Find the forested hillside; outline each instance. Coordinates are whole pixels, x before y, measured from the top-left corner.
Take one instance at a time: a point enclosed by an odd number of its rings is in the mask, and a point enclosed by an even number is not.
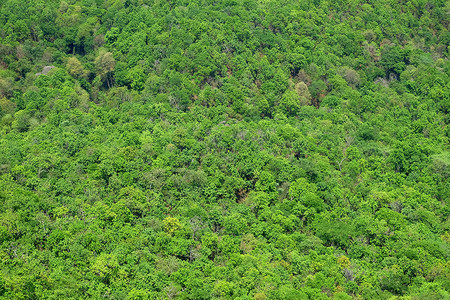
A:
[[[439,0],[373,0],[369,1],[279,0],[0,0],[0,299],[337,299],[450,300],[450,183],[450,126],[449,1]]]

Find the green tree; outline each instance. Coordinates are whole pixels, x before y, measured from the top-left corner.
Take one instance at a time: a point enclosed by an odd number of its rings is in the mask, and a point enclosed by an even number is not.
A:
[[[66,69],[67,69],[69,74],[77,78],[82,78],[87,76],[87,72],[84,69],[80,61],[74,56],[72,57],[70,57],[67,62]]]

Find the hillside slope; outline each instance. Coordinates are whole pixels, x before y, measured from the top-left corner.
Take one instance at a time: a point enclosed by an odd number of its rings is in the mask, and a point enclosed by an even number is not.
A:
[[[0,299],[378,299],[446,299],[450,298],[449,119],[450,106],[448,4],[444,1],[275,1],[237,0],[215,1],[102,0],[0,1]]]

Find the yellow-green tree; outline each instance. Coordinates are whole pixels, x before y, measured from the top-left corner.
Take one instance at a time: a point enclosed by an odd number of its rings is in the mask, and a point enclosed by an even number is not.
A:
[[[116,62],[111,52],[106,52],[105,50],[101,50],[99,54],[95,60],[95,66],[97,74],[102,80],[106,80],[109,89],[112,85],[113,81],[113,77],[112,72],[114,71]]]

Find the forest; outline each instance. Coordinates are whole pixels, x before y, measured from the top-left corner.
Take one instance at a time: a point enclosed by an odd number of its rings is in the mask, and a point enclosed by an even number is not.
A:
[[[450,98],[449,25],[450,1],[440,0],[67,0],[0,0],[0,299],[236,299],[349,300],[356,299],[415,300],[450,299]]]

